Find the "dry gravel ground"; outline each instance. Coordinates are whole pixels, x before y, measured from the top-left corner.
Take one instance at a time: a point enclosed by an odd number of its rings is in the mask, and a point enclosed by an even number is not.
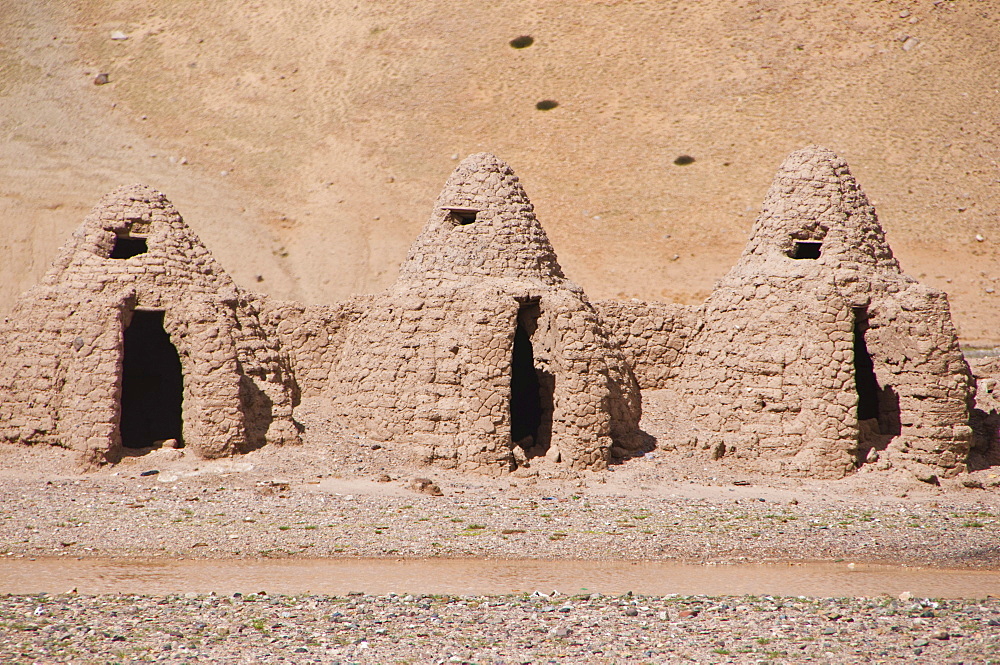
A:
[[[251,463],[266,468],[267,456],[255,454],[254,461],[199,463],[193,476],[180,476],[177,469],[139,477],[141,463],[125,475],[6,481],[0,489],[0,551],[9,556],[321,557],[440,556],[519,558],[666,559],[725,562],[835,559],[993,569],[1000,558],[999,508],[993,490],[909,490],[906,497],[860,493],[843,497],[818,482],[785,487],[733,486],[730,481],[706,479],[640,484],[629,490],[615,475],[640,475],[630,470],[570,480],[518,479],[493,481],[433,473],[445,496],[433,497],[405,489],[408,479],[391,473],[392,482],[327,477],[325,473],[291,479],[246,469]]]
[[[404,445],[377,444],[338,429],[321,404],[305,404],[299,415],[308,428],[302,447],[266,448],[232,460],[196,460],[182,450],[152,450],[95,473],[79,474],[66,450],[0,445],[0,555],[9,560],[33,557],[177,557],[240,560],[262,557],[466,557],[743,562],[839,559],[995,570],[1000,557],[998,469],[987,469],[933,486],[898,475],[869,473],[838,481],[813,481],[751,474],[739,469],[739,460],[711,460],[708,450],[670,451],[667,446],[599,473],[568,474],[545,462],[503,478],[476,477],[409,465]],[[493,596],[476,598],[371,596],[331,597],[85,596],[0,596],[0,663],[113,663],[139,660],[231,662],[413,663],[680,662],[869,662],[1000,663],[1000,604],[997,600],[833,599],[678,596],[621,598]],[[650,398],[643,427],[663,443],[670,438],[667,414]],[[420,476],[440,489],[440,497],[412,489]]]
[[[208,596],[192,594],[165,597],[48,595],[0,597],[0,660],[6,663],[111,663],[140,661],[238,663],[654,663],[695,662],[728,663],[973,663],[1000,662],[1000,604],[996,601],[933,601],[925,599],[820,599],[764,597],[644,596],[395,596],[302,597],[257,595]]]
[[[120,465],[80,475],[66,451],[0,445],[0,551],[4,557],[166,557],[240,559],[267,557],[462,557],[584,559],[674,559],[698,562],[834,560],[995,569],[1000,558],[1000,482],[991,468],[931,487],[900,475],[862,474],[840,481],[814,481],[755,475],[739,470],[738,460],[711,460],[708,451],[657,450],[599,473],[568,474],[543,463],[502,478],[475,477],[408,465],[404,446],[377,444],[338,429],[321,404],[305,404],[299,413],[308,434],[302,447],[263,449],[233,460],[194,460],[182,450],[158,450],[127,457]],[[165,661],[374,663],[719,662],[1000,662],[1000,601],[984,601],[719,597],[426,597],[373,596],[329,597],[63,595],[0,597],[0,663]],[[643,427],[661,441],[667,441],[666,414],[650,399]],[[412,489],[416,477],[426,477],[441,490],[441,497]]]
[[[1000,469],[986,469],[932,486],[898,473],[861,473],[840,481],[820,481],[753,474],[741,469],[739,459],[712,460],[708,449],[669,450],[669,418],[655,399],[647,399],[643,427],[658,440],[657,449],[602,472],[568,473],[543,460],[498,479],[410,465],[405,445],[379,444],[337,428],[321,402],[304,403],[296,414],[306,426],[306,443],[300,447],[263,449],[231,460],[198,460],[180,450],[154,450],[95,473],[80,475],[66,451],[0,445],[0,553],[10,556],[322,557],[439,556],[511,558],[670,559],[701,562],[745,562],[836,559],[991,569],[1000,561]],[[413,489],[413,479],[427,477],[444,495],[435,496]]]

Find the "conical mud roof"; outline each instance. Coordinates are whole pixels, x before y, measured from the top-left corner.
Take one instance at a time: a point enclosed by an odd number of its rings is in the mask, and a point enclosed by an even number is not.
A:
[[[840,266],[851,262],[871,267],[899,271],[873,207],[850,172],[846,162],[829,149],[817,146],[808,146],[790,154],[779,169],[768,192],[747,246],[738,266],[757,265],[773,261],[780,265],[783,259],[809,259],[821,266]]]
[[[69,280],[81,281],[96,287],[108,283],[134,283],[141,292],[143,284],[170,284],[208,293],[234,289],[235,285],[207,248],[183,220],[178,211],[162,193],[148,186],[137,184],[118,188],[102,198],[64,246],[42,283],[53,285]]]
[[[565,280],[549,240],[534,215],[533,207],[513,170],[506,163],[489,153],[479,153],[470,156],[459,164],[436,201],[430,219],[412,246],[400,272],[400,282],[429,279],[457,279],[470,276],[514,279],[552,284]]]

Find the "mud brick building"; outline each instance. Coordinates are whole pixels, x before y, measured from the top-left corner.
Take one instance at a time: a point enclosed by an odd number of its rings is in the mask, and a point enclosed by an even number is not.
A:
[[[345,426],[374,440],[403,443],[419,462],[495,475],[530,464],[537,457],[573,470],[601,469],[652,444],[639,428],[642,390],[663,390],[678,421],[713,454],[762,471],[836,478],[860,469],[905,468],[922,478],[963,472],[970,453],[975,383],[958,343],[945,294],[920,284],[900,271],[874,210],[841,158],[814,145],[791,154],[779,169],[742,257],[700,307],[633,301],[591,303],[579,287],[567,279],[518,179],[509,166],[486,152],[466,158],[451,175],[390,289],[324,306],[276,301],[238,288],[161,194],[143,186],[121,188],[103,199],[63,249],[43,282],[23,295],[0,330],[0,435],[9,442],[55,444],[78,450],[85,464],[115,462],[125,446],[185,445],[204,457],[232,455],[265,445],[299,442],[294,410],[302,398],[322,398]]]

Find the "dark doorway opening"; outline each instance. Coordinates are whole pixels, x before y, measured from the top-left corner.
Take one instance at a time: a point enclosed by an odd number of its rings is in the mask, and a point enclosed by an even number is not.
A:
[[[859,429],[858,465],[878,459],[877,452],[886,448],[891,440],[900,433],[901,428],[899,404],[899,398],[891,386],[880,387],[874,368],[874,362],[867,345],[866,334],[870,327],[869,315],[867,307],[858,307],[853,309],[854,319],[854,338],[853,342],[855,383],[858,398],[857,409],[858,431]]]
[[[816,259],[820,258],[821,254],[822,243],[814,241],[796,241],[792,250],[789,256],[794,259]]]
[[[879,417],[879,386],[874,370],[874,363],[868,350],[865,335],[869,327],[867,308],[854,308],[854,339],[853,343],[855,380],[858,397],[857,416],[858,420],[866,420]]]
[[[112,259],[125,259],[145,253],[148,251],[147,241],[145,237],[116,236],[115,242],[110,257]]]
[[[181,365],[177,351],[163,327],[164,311],[134,311],[131,322],[124,334],[124,353],[122,375],[121,414],[120,428],[123,446],[130,448],[145,448],[153,445],[155,441],[175,439],[180,443],[182,434],[182,415],[183,381]]]
[[[546,454],[551,440],[551,435],[555,380],[554,376],[536,363],[535,351],[531,337],[537,331],[540,312],[538,301],[530,301],[521,305],[518,314],[512,353],[509,409],[511,442],[522,449],[525,459]]]
[[[511,368],[511,395],[510,399],[511,433],[512,442],[519,443],[527,437],[536,438],[541,421],[540,385],[534,363],[534,356],[530,336],[519,320],[514,338]]]

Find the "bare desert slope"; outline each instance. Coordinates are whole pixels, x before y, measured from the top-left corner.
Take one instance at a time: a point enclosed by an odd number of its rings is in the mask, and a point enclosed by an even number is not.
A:
[[[1000,4],[973,0],[627,2],[531,1],[218,0],[210,3],[125,0],[10,0],[0,13],[0,312],[43,273],[58,247],[102,194],[121,183],[144,182],[164,191],[239,283],[278,296],[325,303],[387,286],[457,158],[486,149],[509,161],[520,175],[569,275],[593,297],[630,297],[696,303],[738,257],[771,177],[786,153],[811,142],[826,145],[845,157],[876,206],[905,271],[947,292],[965,344],[998,344],[1000,193]],[[530,34],[534,43],[518,50],[509,41]],[[544,99],[559,103],[548,111],[535,108]]]

